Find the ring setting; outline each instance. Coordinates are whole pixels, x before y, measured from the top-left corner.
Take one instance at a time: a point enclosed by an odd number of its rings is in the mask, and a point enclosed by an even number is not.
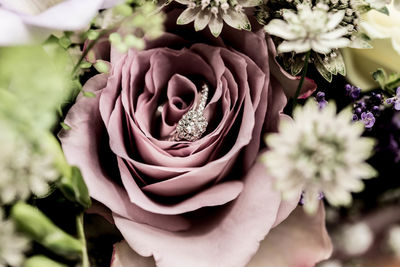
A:
[[[209,90],[207,85],[203,84],[198,105],[193,106],[189,111],[185,113],[181,119],[178,122],[176,129],[172,134],[172,141],[182,141],[184,140],[192,142],[197,140],[203,135],[206,130],[208,123],[203,113],[206,105]]]

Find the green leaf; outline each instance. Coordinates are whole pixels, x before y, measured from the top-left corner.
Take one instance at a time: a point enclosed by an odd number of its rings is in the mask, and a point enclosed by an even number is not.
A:
[[[324,78],[326,80],[329,82],[333,81],[332,80],[332,73],[326,69],[324,65],[322,64],[320,56],[319,58],[318,56],[316,60],[314,60],[314,64],[318,71]]]
[[[70,38],[69,38],[66,36],[61,36],[63,37],[59,38],[59,41],[58,41],[61,47],[64,47],[62,48],[66,49],[71,46],[72,42],[71,42]]]
[[[372,74],[373,79],[377,82],[382,89],[385,88],[386,78],[386,72],[382,69],[379,68],[379,69]]]
[[[58,186],[68,200],[79,203],[82,207],[86,209],[91,206],[91,201],[87,187],[84,181],[81,173],[78,167],[72,165],[69,175],[66,175],[60,179]]]
[[[369,43],[371,40],[368,35],[367,35],[364,33],[361,33],[353,35],[354,36],[354,40],[351,42],[349,47],[359,49],[370,49],[374,47]]]
[[[58,227],[44,214],[38,209],[23,202],[19,202],[12,207],[10,215],[17,225],[18,229],[34,240],[55,253],[70,258],[78,258],[81,254],[83,250],[83,246],[80,241],[68,234]]]
[[[97,60],[95,64],[93,65],[98,72],[103,73],[109,73],[111,66],[110,68],[110,63],[106,61],[102,60]]]
[[[87,33],[87,39],[91,40],[95,40],[98,39],[99,35],[100,37],[100,32],[95,30],[89,30]]]
[[[71,130],[72,128],[67,124],[63,122],[60,122],[61,127],[65,130]]]
[[[304,62],[303,61],[302,56],[295,56],[293,59],[294,61],[292,65],[290,66],[291,70],[291,74],[294,76],[297,76],[302,70],[304,66]]]
[[[86,69],[91,67],[92,65],[92,63],[86,61],[82,61],[84,62],[81,62],[80,66],[82,69]]]
[[[133,12],[133,11],[132,7],[127,4],[122,4],[114,7],[114,12],[123,16],[126,17],[130,16]]]
[[[92,98],[96,97],[96,94],[92,92],[86,91],[82,91],[82,92],[85,97]]]
[[[62,264],[51,259],[43,255],[36,255],[29,258],[24,262],[23,267],[67,267],[67,265]]]
[[[335,57],[335,61],[336,69],[338,73],[344,76],[346,75],[346,69],[342,54],[341,53],[339,49],[338,51],[336,51],[337,56]]]
[[[387,7],[386,6],[379,9],[376,9],[377,11],[389,16],[389,11]]]

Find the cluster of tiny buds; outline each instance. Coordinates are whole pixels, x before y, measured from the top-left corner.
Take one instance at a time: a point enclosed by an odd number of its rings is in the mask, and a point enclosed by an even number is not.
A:
[[[354,108],[353,121],[361,120],[365,125],[366,129],[371,129],[375,123],[376,117],[380,115],[381,109],[381,105],[383,101],[383,97],[382,94],[373,92],[360,98],[361,93],[361,89],[357,87],[347,84],[345,87],[347,94],[354,102],[353,107]]]
[[[326,55],[325,56],[323,60],[326,62],[329,62],[330,59],[333,59],[337,57],[339,55],[334,51],[332,51],[332,52]]]
[[[225,13],[227,12],[230,7],[234,7],[235,11],[240,13],[244,11],[242,6],[238,4],[236,0],[201,0],[201,1],[200,5],[202,10],[209,8],[211,13],[216,17],[218,16],[219,10],[220,9]],[[196,1],[191,1],[188,7],[193,9],[199,6],[198,2]]]

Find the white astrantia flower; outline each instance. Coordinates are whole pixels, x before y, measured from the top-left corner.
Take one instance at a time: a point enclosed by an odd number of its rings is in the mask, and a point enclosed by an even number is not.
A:
[[[202,30],[208,25],[211,32],[215,37],[219,36],[223,27],[223,22],[234,28],[241,30],[251,30],[251,26],[246,14],[245,13],[244,8],[257,6],[263,2],[260,0],[203,0],[199,1],[193,0],[175,0],[175,1],[185,5],[187,5],[187,7],[177,19],[177,24],[182,25],[190,23],[194,21],[194,26],[196,31]]]
[[[281,120],[278,133],[271,134],[266,137],[266,142],[270,150],[265,153],[264,160],[270,175],[275,178],[275,187],[282,192],[283,198],[290,199],[298,196],[299,191],[304,190],[303,200],[305,211],[312,213],[317,209],[319,195],[323,193],[328,202],[334,205],[347,205],[351,203],[351,192],[358,192],[363,190],[364,185],[361,180],[375,176],[377,172],[364,161],[371,155],[374,144],[373,139],[361,137],[365,126],[359,122],[352,123],[352,113],[350,109],[345,109],[336,115],[336,107],[334,103],[328,103],[326,107],[321,110],[315,101],[309,100],[303,108],[297,107],[294,111],[293,120]]]
[[[297,53],[302,53],[312,50],[318,53],[325,54],[329,53],[334,49],[345,47],[350,44],[350,39],[343,37],[349,34],[349,29],[339,25],[342,21],[345,15],[345,11],[341,10],[334,12],[328,11],[329,7],[327,5],[320,3],[312,8],[307,2],[297,5],[297,12],[289,9],[283,9],[283,19],[273,19],[265,27],[266,33],[277,36],[285,40],[278,46],[278,51],[282,53],[293,51]]]
[[[21,235],[15,232],[15,226],[13,221],[9,219],[4,219],[3,211],[0,208],[0,266],[21,266],[23,262],[24,258],[24,253],[29,247],[29,243],[28,239]]]
[[[0,158],[0,203],[7,204],[20,199],[25,199],[33,193],[40,196],[47,193],[49,189],[48,182],[53,181],[58,178],[58,171],[54,168],[53,159],[50,154],[44,154],[42,150],[35,148],[33,144],[29,142],[22,136],[17,133],[10,131],[4,124],[0,124],[0,145],[1,149]]]

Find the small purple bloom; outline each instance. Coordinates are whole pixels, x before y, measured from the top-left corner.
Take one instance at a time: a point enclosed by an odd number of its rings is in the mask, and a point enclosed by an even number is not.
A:
[[[352,120],[354,121],[358,121],[359,118],[358,118],[357,114],[353,114],[353,116]]]
[[[374,115],[370,112],[363,112],[361,115],[361,119],[364,123],[366,128],[372,128],[375,123],[375,119]]]
[[[305,204],[304,197],[304,193],[303,191],[300,197],[299,203],[300,205],[304,205]],[[318,200],[320,200],[324,198],[324,194],[323,192],[319,192],[317,198],[318,196]]]
[[[345,87],[346,92],[347,90],[347,95],[354,99],[354,100],[358,98],[359,98],[359,97],[361,93],[361,88],[354,86],[349,85],[351,84],[346,84]]]
[[[394,109],[396,110],[400,110],[400,87],[398,87],[396,91],[396,96],[392,97],[393,98],[388,98],[386,101],[387,104],[394,104]]]
[[[360,95],[361,91],[361,89],[357,87],[354,87],[350,94],[350,95],[353,99],[357,99]]]
[[[318,102],[319,108],[320,109],[326,108],[325,107],[328,103],[325,99],[325,93],[320,91],[320,92],[317,93],[315,99]]]

